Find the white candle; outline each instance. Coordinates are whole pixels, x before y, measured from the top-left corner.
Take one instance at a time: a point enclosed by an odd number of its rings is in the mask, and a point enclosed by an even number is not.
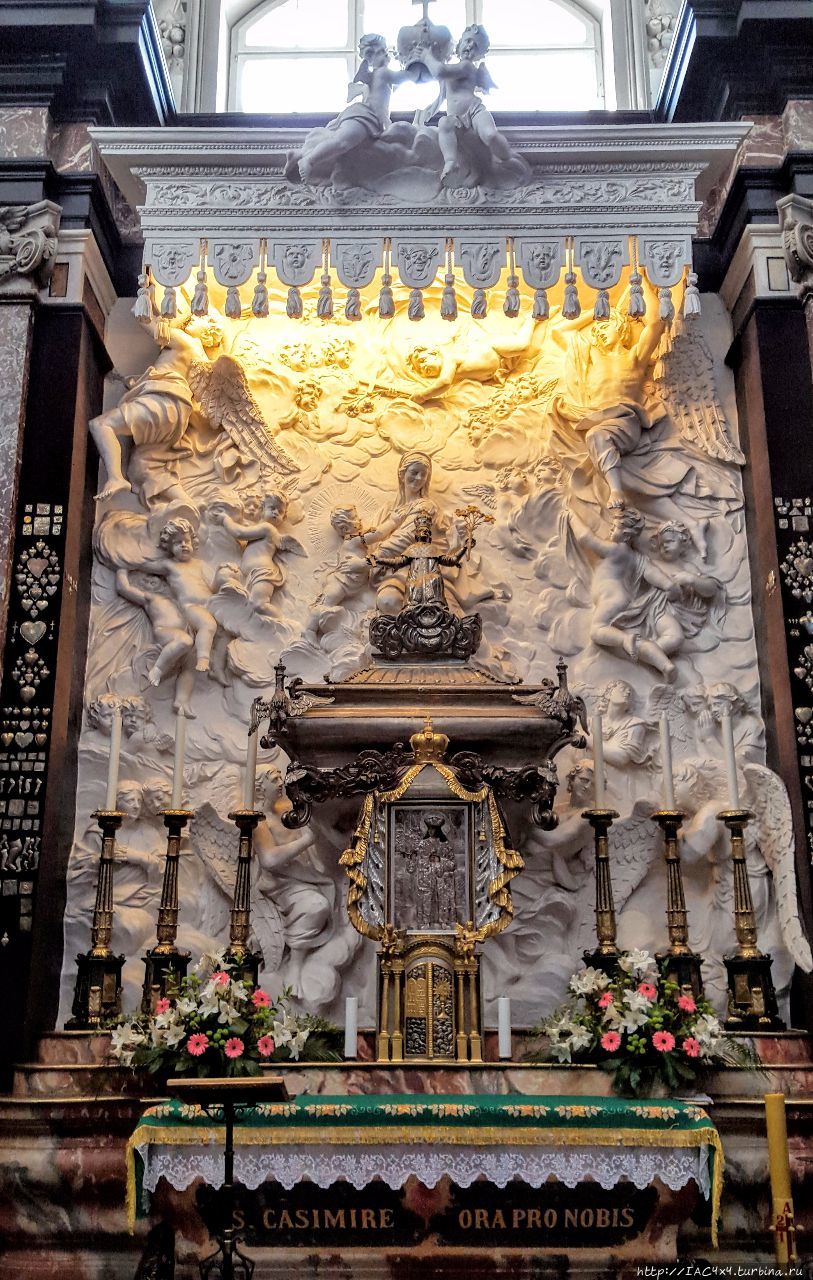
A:
[[[117,804],[118,779],[122,732],[122,712],[120,706],[116,706],[113,711],[107,781],[105,804],[105,810],[110,811],[116,810]]]
[[[594,803],[597,810],[605,807],[605,773],[603,743],[603,723],[601,714],[596,713],[591,720],[591,730],[593,749],[594,779]]]
[[[663,797],[666,810],[675,811],[676,807],[674,788],[672,751],[669,724],[666,713],[662,713],[660,717],[660,735],[661,763],[663,778]]]
[[[499,997],[497,1002],[498,1008],[498,1052],[500,1060],[510,1059],[512,1054],[511,1035],[511,1002],[509,997]]]
[[[729,808],[733,810],[740,810],[740,801],[732,719],[730,713],[726,711],[721,715],[721,730],[726,766],[728,786],[728,800]]]
[[[172,809],[181,809],[183,804],[184,765],[187,725],[186,716],[180,711],[176,716],[173,776],[171,803]]]
[[[259,731],[249,735],[247,741],[247,750],[244,780],[243,809],[248,810],[254,810]]]
[[[345,1001],[345,1022],[344,1055],[345,1059],[356,1059],[358,1055],[358,997],[347,997]]]

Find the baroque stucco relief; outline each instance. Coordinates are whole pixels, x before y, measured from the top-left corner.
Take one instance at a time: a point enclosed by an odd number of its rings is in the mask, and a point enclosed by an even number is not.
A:
[[[748,846],[764,948],[774,953],[776,986],[786,991],[794,962],[811,965],[796,909],[788,801],[779,779],[766,771],[732,386],[721,357],[728,343],[727,318],[717,298],[706,298],[703,314],[666,328],[648,284],[645,313],[631,319],[620,291],[605,318],[564,320],[557,306],[543,322],[497,314],[441,320],[441,285],[426,287],[426,317],[416,326],[402,301],[389,321],[366,309],[363,322],[317,319],[317,295],[304,290],[305,318],[288,320],[284,296],[271,291],[268,317],[190,319],[185,301],[140,369],[127,354],[144,341],[134,325],[110,336],[130,385],[111,382],[110,408],[91,426],[102,452],[76,838],[69,867],[63,1007],[68,1010],[75,953],[86,945],[98,842],[88,821],[102,794],[112,706],[124,702],[122,793],[135,819],[122,828],[114,946],[127,952],[125,1003],[135,1003],[142,976],[140,955],[152,941],[165,841],[158,813],[171,776],[173,711],[189,713],[187,801],[196,812],[182,866],[180,943],[196,950],[208,939],[225,940],[236,833],[223,819],[238,799],[249,706],[257,692],[271,689],[277,658],[307,681],[338,680],[369,662],[368,623],[378,613],[398,612],[407,586],[404,552],[414,541],[416,515],[428,513],[445,557],[445,593],[454,612],[482,616],[483,641],[472,663],[502,682],[539,682],[566,656],[570,687],[606,710],[610,800],[621,813],[614,842],[621,932],[624,942],[660,946],[665,897],[658,840],[648,816],[660,797],[656,718],[665,709],[672,724],[678,780],[686,807],[687,890],[692,938],[707,957],[708,993],[722,1006],[725,979],[720,959],[734,942],[728,855],[709,816],[725,800],[718,718],[726,705],[735,711],[744,796],[757,811]],[[336,1012],[345,993],[362,994],[362,1015],[372,1020],[374,997],[365,947],[346,919],[338,857],[345,835],[317,825],[293,838],[280,824],[279,753],[260,780],[270,818],[256,864],[254,927],[270,989],[290,983],[310,1008]],[[527,867],[514,884],[517,919],[484,955],[486,997],[511,994],[518,1022],[535,1020],[557,1001],[593,926],[589,830],[580,818],[590,771],[573,752],[559,758],[561,824],[552,832],[512,831]],[[493,515],[466,556],[459,509],[475,503]]]

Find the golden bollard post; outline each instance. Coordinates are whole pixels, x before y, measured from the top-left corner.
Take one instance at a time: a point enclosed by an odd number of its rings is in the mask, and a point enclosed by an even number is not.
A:
[[[153,1013],[157,1001],[172,992],[177,992],[186,975],[190,953],[176,947],[179,906],[178,884],[180,848],[184,828],[194,815],[190,810],[172,808],[162,811],[161,815],[168,833],[160,904],[158,913],[156,943],[143,957],[145,968],[141,1008],[145,1015]]]
[[[764,1096],[772,1203],[772,1224],[776,1260],[780,1267],[797,1260],[796,1236],[791,1184],[785,1101],[785,1095],[781,1093],[769,1093]]]
[[[724,959],[728,977],[728,1016],[724,1025],[727,1030],[783,1030],[785,1025],[779,1016],[776,995],[771,973],[772,957],[761,952],[758,946],[756,920],[747,869],[744,831],[753,814],[749,811],[741,808],[724,810],[716,816],[729,830],[734,884],[734,920],[737,943],[735,951]]]
[[[595,908],[597,945],[595,949],[584,953],[583,958],[586,965],[599,969],[612,978],[616,971],[619,952],[616,940],[616,923],[609,854],[609,831],[613,822],[619,815],[616,811],[606,808],[595,808],[584,811],[582,816],[588,820],[594,832],[596,885],[595,890]]]
[[[116,833],[126,815],[118,809],[96,810],[92,815],[98,822],[102,836],[96,895],[92,921],[90,950],[77,956],[77,972],[71,1018],[65,1025],[67,1030],[97,1030],[104,1022],[117,1018],[121,1013],[121,973],[125,959],[124,955],[115,956],[111,948],[114,908],[113,891]]]
[[[663,834],[664,857],[667,874],[667,904],[666,913],[669,944],[666,952],[658,953],[656,957],[664,979],[676,983],[683,995],[691,995],[696,1001],[704,995],[701,971],[701,958],[690,949],[688,938],[688,917],[684,893],[678,834],[684,815],[676,809],[659,809],[651,816],[660,827]]]

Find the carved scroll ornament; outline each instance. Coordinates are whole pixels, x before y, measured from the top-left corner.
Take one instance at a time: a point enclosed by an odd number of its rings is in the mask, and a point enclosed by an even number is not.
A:
[[[57,233],[61,211],[60,207],[48,201],[41,201],[29,206],[16,205],[0,206],[0,285],[10,283],[16,277],[28,277],[38,286],[44,282],[50,269],[57,247]]]

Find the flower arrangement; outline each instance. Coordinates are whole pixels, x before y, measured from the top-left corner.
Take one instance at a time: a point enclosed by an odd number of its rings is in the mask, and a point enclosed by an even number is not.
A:
[[[264,990],[242,980],[234,967],[225,962],[223,952],[201,957],[192,974],[182,980],[179,990],[158,1001],[152,1014],[122,1019],[112,1030],[111,1055],[122,1064],[162,1077],[175,1076],[219,1077],[259,1075],[263,1063],[298,1060],[306,1046],[310,1061],[336,1061],[341,1059],[333,1044],[338,1042],[338,1030],[313,1015],[292,1014],[287,1006],[290,993],[284,992],[274,1001]]]
[[[656,960],[647,951],[633,950],[621,955],[614,978],[593,967],[582,968],[570,979],[568,1000],[535,1032],[549,1037],[548,1053],[544,1056],[565,1063],[578,1062],[595,1063],[612,1074],[614,1091],[623,1095],[645,1096],[660,1085],[670,1093],[695,1083],[699,1070],[713,1064],[754,1065],[756,1061],[742,1045],[726,1038],[710,1004],[704,999],[696,1000],[660,974]]]

